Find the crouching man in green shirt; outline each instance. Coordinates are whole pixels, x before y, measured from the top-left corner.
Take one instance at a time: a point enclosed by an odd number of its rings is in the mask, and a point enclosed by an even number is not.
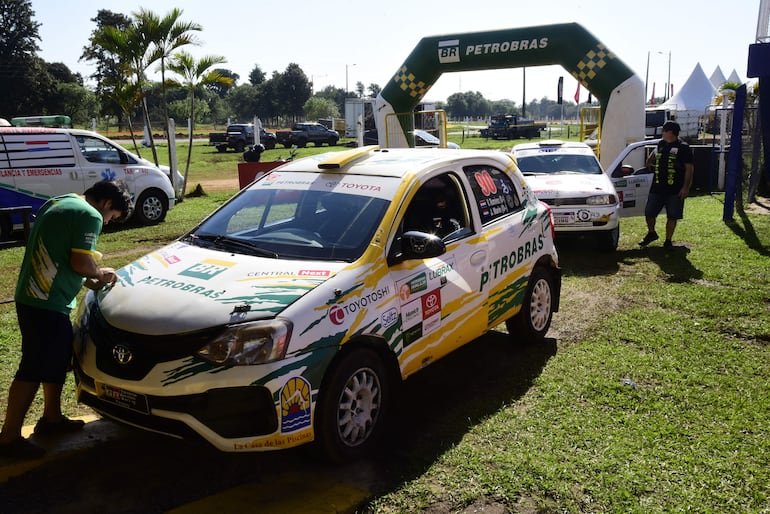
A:
[[[51,198],[38,211],[23,259],[15,293],[17,316],[22,339],[22,358],[9,391],[7,411],[0,436],[0,457],[23,458],[40,458],[46,451],[21,436],[25,416],[42,382],[45,411],[35,427],[35,433],[41,435],[68,433],[81,429],[84,422],[65,417],[61,410],[61,393],[71,359],[73,335],[70,312],[75,306],[77,295],[83,285],[95,289],[115,282],[117,278],[114,268],[98,267],[96,245],[103,226],[111,221],[121,221],[127,217],[131,209],[130,195],[114,182],[104,181],[93,185],[83,195],[69,194]]]

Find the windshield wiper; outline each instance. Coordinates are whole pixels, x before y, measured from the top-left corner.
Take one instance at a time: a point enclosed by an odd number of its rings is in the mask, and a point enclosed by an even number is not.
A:
[[[224,235],[204,234],[191,234],[186,238],[196,245],[196,240],[205,241],[220,248],[227,249],[231,249],[236,248],[240,250],[245,250],[251,254],[263,256],[277,259],[279,257],[277,253],[264,249],[251,242],[244,240]]]

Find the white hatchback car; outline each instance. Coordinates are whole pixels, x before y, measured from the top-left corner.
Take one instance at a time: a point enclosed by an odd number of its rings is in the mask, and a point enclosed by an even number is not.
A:
[[[601,250],[612,252],[617,248],[619,236],[620,203],[613,183],[603,170],[593,150],[585,143],[556,140],[545,140],[538,142],[515,145],[512,150],[518,166],[539,199],[552,207],[557,235],[589,235],[595,238]]]
[[[261,451],[286,448],[313,441],[334,460],[354,458],[372,448],[383,433],[399,382],[505,321],[514,340],[543,341],[559,302],[561,279],[549,208],[536,198],[507,152],[438,149],[382,149],[366,147],[294,160],[254,181],[178,241],[154,251],[118,270],[119,281],[111,288],[87,294],[76,317],[75,363],[78,399],[104,415],[135,426],[179,437],[198,435],[223,451]]]

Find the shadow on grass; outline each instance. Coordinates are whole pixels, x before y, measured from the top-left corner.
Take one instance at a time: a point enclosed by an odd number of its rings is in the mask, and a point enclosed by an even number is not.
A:
[[[747,247],[766,257],[770,255],[770,248],[762,243],[750,219],[744,211],[740,211],[739,214],[741,222],[739,222],[734,219],[725,221],[726,226],[731,230],[746,243]],[[768,207],[762,204],[763,207],[768,208]]]
[[[377,459],[382,467],[393,471],[392,480],[382,484],[383,493],[392,490],[404,482],[419,476],[446,451],[456,445],[473,426],[519,399],[527,392],[550,358],[556,354],[556,340],[548,339],[541,345],[526,345],[515,343],[508,334],[492,331],[411,377],[403,384],[401,400],[394,415],[392,432],[384,451]]]
[[[668,277],[669,282],[683,283],[702,278],[703,272],[692,264],[687,257],[691,250],[685,246],[676,245],[670,251],[656,245],[643,248],[624,249],[613,252],[599,252],[583,247],[577,242],[570,240],[568,245],[562,242],[559,249],[560,265],[565,276],[586,276],[609,275],[617,273],[621,264],[632,264],[635,259],[648,259],[657,264]]]

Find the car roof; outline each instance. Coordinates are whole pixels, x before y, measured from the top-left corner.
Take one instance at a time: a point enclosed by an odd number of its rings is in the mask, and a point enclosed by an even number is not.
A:
[[[454,163],[463,163],[468,159],[492,161],[503,170],[514,165],[512,154],[498,151],[432,148],[395,148],[380,149],[376,146],[367,146],[350,150],[319,154],[294,161],[282,166],[281,171],[319,172],[391,177],[401,178],[410,173],[415,173],[436,168]]]
[[[595,156],[593,149],[588,145],[582,142],[566,141],[555,139],[550,139],[532,143],[526,143],[515,145],[511,151],[517,156],[521,156],[532,155],[540,153],[562,153],[584,155],[591,155]]]

